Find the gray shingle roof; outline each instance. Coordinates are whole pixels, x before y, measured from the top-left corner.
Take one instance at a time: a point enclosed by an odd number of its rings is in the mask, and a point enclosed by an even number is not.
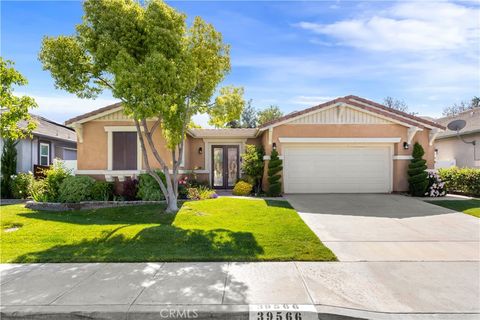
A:
[[[436,120],[436,122],[441,124],[447,126],[451,121],[461,119],[466,121],[466,126],[460,132],[460,134],[468,134],[473,133],[480,132],[480,108],[476,108],[469,110],[465,111],[457,115],[441,118]],[[437,137],[437,139],[445,138],[455,136],[456,132],[452,131],[447,128],[444,132],[440,133]]]
[[[37,127],[33,130],[33,134],[36,135],[50,138],[55,139],[63,140],[75,143],[77,140],[75,131],[63,125],[47,119],[43,117],[37,115],[31,114],[33,121],[37,122]],[[21,121],[18,125],[21,127],[25,127],[27,122]]]

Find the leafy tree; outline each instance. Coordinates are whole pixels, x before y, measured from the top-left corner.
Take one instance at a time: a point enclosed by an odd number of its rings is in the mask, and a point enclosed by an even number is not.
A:
[[[247,105],[243,110],[241,117],[241,127],[246,128],[256,128],[258,119],[257,110],[253,107],[251,98],[247,104]]]
[[[220,89],[220,96],[216,98],[215,104],[209,108],[208,112],[210,116],[209,124],[214,126],[218,128],[225,127],[229,124],[240,119],[241,114],[245,105],[243,98],[243,94],[244,92],[243,88],[225,87]]]
[[[243,89],[230,87],[220,89],[220,95],[210,102],[218,85],[230,70],[229,46],[223,43],[221,34],[211,25],[196,17],[190,27],[185,24],[186,17],[160,0],[152,0],[142,4],[133,0],[86,0],[83,4],[84,11],[83,22],[76,27],[76,36],[44,37],[39,57],[45,70],[49,70],[57,87],[83,98],[93,98],[107,88],[114,97],[122,100],[124,112],[133,119],[139,135],[143,158],[147,171],[157,182],[167,201],[167,212],[177,212],[178,182],[178,172],[182,157],[186,131],[193,115],[200,113],[209,113],[215,125],[225,124],[233,118],[237,119],[243,107]],[[172,157],[172,162],[162,157],[156,148],[152,137],[155,130],[162,130]],[[147,147],[167,178],[165,184],[151,165],[147,155]]]
[[[408,178],[410,194],[414,196],[424,196],[429,183],[427,170],[426,161],[422,158],[425,152],[422,146],[417,142],[414,145],[412,155],[413,158],[409,166],[408,172],[409,178]]]
[[[258,124],[261,125],[279,118],[283,116],[283,114],[279,107],[274,105],[271,105],[265,109],[258,112]]]
[[[268,177],[269,187],[267,193],[268,196],[276,197],[281,195],[281,183],[280,181],[281,177],[279,174],[283,169],[282,165],[282,161],[283,160],[279,159],[278,152],[274,149],[271,153],[270,160],[268,164]]]
[[[443,116],[453,116],[465,111],[480,107],[480,97],[474,96],[471,100],[470,102],[462,101],[458,104],[456,103],[453,105],[449,107],[444,108],[443,112]]]
[[[246,145],[245,152],[242,156],[242,170],[244,174],[251,178],[254,183],[256,193],[258,193],[261,185],[261,182],[264,170],[264,159],[263,161],[264,154],[264,150],[262,146],[250,145]]]
[[[36,128],[36,124],[32,119],[29,113],[29,109],[38,107],[33,98],[26,96],[22,96],[20,97],[13,95],[13,86],[24,86],[29,82],[20,73],[13,68],[14,63],[9,60],[5,60],[0,56],[0,73],[1,77],[0,100],[0,106],[2,109],[0,119],[0,136],[5,139],[9,138],[15,140],[23,138],[30,135],[31,131]],[[26,122],[26,126],[19,127],[18,124],[21,120]]]
[[[8,138],[3,140],[4,142],[1,159],[1,194],[3,198],[12,198],[12,176],[16,174],[17,158],[17,153],[16,146],[18,141]]]
[[[399,111],[405,112],[407,113],[409,108],[405,101],[388,96],[384,98],[384,105],[390,108],[395,109]]]

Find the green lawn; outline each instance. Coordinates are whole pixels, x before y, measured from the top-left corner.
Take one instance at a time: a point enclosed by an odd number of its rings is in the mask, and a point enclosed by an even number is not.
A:
[[[430,201],[429,203],[465,213],[474,216],[478,218],[480,218],[480,200],[438,200],[434,201]]]
[[[336,260],[334,254],[324,246],[286,201],[250,200],[227,198],[216,199],[184,203],[181,209],[176,215],[163,213],[163,206],[151,206],[112,208],[84,211],[56,212],[35,211],[27,209],[22,205],[9,205],[1,206],[1,262],[75,262],[126,261],[130,262],[151,261],[223,261],[300,260]],[[15,231],[7,231],[13,227],[20,228]]]

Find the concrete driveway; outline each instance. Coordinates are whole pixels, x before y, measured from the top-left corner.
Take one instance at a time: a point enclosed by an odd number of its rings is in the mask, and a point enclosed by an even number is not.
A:
[[[325,245],[335,253],[340,261],[480,261],[480,219],[448,209],[426,203],[417,199],[399,195],[361,194],[300,194],[298,195],[287,195],[288,200],[299,213],[302,218],[317,235]]]

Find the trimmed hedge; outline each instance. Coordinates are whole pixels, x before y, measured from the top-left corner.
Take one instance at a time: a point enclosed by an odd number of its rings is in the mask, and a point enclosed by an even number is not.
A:
[[[457,193],[461,193],[476,196],[480,196],[480,169],[470,168],[464,168],[453,167],[449,168],[444,168],[437,170],[440,177],[446,184],[446,188],[448,192]]]
[[[412,155],[413,159],[409,165],[408,174],[409,178],[408,178],[410,194],[413,196],[417,196],[420,197],[424,196],[428,186],[429,185],[428,174],[425,170],[427,169],[426,160],[423,159],[424,152],[423,148],[418,142],[414,144]]]

